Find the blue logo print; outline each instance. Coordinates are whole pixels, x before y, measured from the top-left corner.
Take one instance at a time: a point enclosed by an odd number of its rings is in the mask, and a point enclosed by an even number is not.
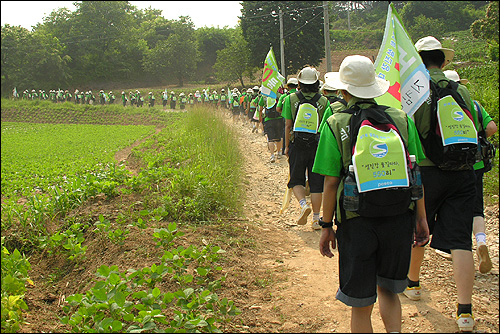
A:
[[[312,115],[311,113],[304,113],[304,119],[310,119]]]
[[[370,152],[372,155],[373,156],[377,158],[383,158],[388,152],[388,147],[386,143],[378,143],[376,144],[371,146]]]
[[[453,112],[453,116],[452,116],[455,121],[459,121],[459,122],[463,120],[464,118],[464,114],[462,110],[458,110]]]

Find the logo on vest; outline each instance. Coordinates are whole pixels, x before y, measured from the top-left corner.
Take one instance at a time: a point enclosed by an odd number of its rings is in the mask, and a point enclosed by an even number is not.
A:
[[[305,118],[303,119],[309,119],[313,116],[312,115],[311,113],[304,113],[303,117]]]
[[[452,116],[454,120],[459,122],[463,120],[464,118],[464,114],[462,110],[456,110],[458,111],[453,111],[453,116]]]
[[[386,156],[388,152],[388,147],[386,143],[382,143],[376,142],[375,146],[374,144],[373,146],[373,141],[372,144],[370,146],[370,152],[372,155],[373,156],[377,158],[382,158]]]

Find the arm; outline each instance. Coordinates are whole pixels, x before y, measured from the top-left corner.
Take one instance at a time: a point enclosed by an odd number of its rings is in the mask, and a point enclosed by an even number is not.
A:
[[[323,203],[323,222],[332,222],[335,210],[337,198],[337,190],[340,182],[340,178],[331,176],[325,176],[324,184]],[[331,258],[334,256],[331,250],[336,248],[335,232],[331,226],[326,228],[322,228],[322,233],[320,239],[319,245],[320,253],[324,256]]]
[[[425,203],[424,199],[425,195],[422,198],[416,201],[416,228],[414,238],[414,242],[413,247],[418,247],[426,245],[429,240],[429,230],[426,218]]]
[[[285,119],[285,139],[284,141],[285,149],[284,153],[287,157],[289,152],[290,136],[291,130],[293,125],[292,120],[288,119]]]
[[[485,131],[486,135],[486,137],[490,137],[491,136],[495,133],[497,132],[497,126],[493,120],[487,124]]]

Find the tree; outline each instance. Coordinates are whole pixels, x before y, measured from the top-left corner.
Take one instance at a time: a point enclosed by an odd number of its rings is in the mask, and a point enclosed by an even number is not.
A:
[[[30,33],[27,29],[17,26],[12,26],[8,25],[2,26],[1,36],[2,40],[1,64],[2,88],[2,94],[5,94],[4,90],[8,92],[13,86],[17,87],[19,92],[25,89],[46,89],[53,88],[57,85],[63,85],[66,83],[69,73],[67,65],[71,58],[64,54],[63,48],[58,39],[48,34],[41,34],[37,32]]]
[[[421,24],[422,20],[421,15],[427,18],[435,20],[429,22],[442,22],[446,32],[460,31],[464,30],[464,26],[470,26],[477,17],[476,9],[480,8],[487,3],[484,1],[426,1],[424,5],[421,1],[408,1],[399,13],[405,26],[410,30],[413,25],[417,24],[416,19],[419,18]],[[439,39],[442,36],[433,36]]]
[[[487,8],[486,17],[482,19],[477,20],[472,24],[470,28],[472,36],[476,38],[484,39],[490,43],[494,43],[499,44],[499,5],[498,1],[491,1]]]
[[[217,59],[217,51],[224,49],[228,46],[234,34],[234,29],[228,28],[202,27],[195,30],[195,37],[197,44],[197,48],[200,54],[200,61],[198,64],[197,73],[199,77],[205,75],[211,71]]]
[[[244,88],[243,75],[249,72],[250,64],[250,54],[247,43],[243,37],[240,29],[231,42],[228,47],[221,50],[217,51],[217,60],[214,66],[216,72],[217,80],[224,81],[231,83],[238,80]]]
[[[306,65],[318,66],[324,56],[323,14],[322,1],[243,1],[241,24],[243,35],[251,51],[251,65],[261,67],[271,44],[275,50],[279,50],[280,41],[279,8],[283,10],[283,18],[285,49],[285,67],[286,73],[294,73]]]
[[[175,78],[178,82],[178,86],[182,87],[185,80],[192,76],[196,67],[198,56],[196,45],[194,38],[194,26],[190,18],[181,16],[179,20],[173,22],[173,32],[166,40],[158,41],[156,47],[145,53],[143,60],[143,70],[158,78],[169,79]]]

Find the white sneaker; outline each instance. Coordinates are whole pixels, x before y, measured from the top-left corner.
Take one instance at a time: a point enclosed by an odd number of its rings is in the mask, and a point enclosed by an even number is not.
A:
[[[323,229],[322,228],[319,224],[319,220],[313,220],[312,225],[312,229],[317,230]]]
[[[312,210],[310,206],[309,205],[305,205],[301,210],[301,214],[299,219],[298,221],[298,225],[304,225],[307,223],[307,219]]]
[[[276,160],[274,153],[272,156],[271,154],[270,161],[272,163],[274,163]]]
[[[411,300],[416,301],[420,300],[421,296],[421,287],[419,286],[415,286],[417,287],[407,287],[403,293],[405,296]]]
[[[492,264],[486,244],[483,243],[478,246],[476,250],[479,260],[479,269],[480,273],[486,274],[487,273],[492,269]]]
[[[473,317],[472,314],[467,313],[463,313],[459,315],[461,316],[457,316],[456,322],[460,331],[463,332],[472,332],[473,330],[474,324],[475,322]]]

